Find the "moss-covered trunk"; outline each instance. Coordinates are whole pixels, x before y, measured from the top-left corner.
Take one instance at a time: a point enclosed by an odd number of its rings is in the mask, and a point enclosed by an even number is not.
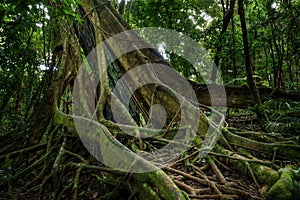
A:
[[[177,160],[167,165],[157,165],[135,155],[140,152],[145,154],[169,143],[175,132],[180,131],[187,135],[191,131],[190,127],[178,127],[180,116],[187,113],[179,113],[180,105],[175,96],[168,90],[149,84],[138,89],[132,99],[128,112],[121,103],[117,103],[118,110],[127,119],[135,119],[133,124],[118,124],[111,114],[112,88],[123,74],[138,66],[152,63],[168,65],[166,61],[152,48],[141,49],[135,48],[134,51],[119,56],[117,60],[109,65],[107,72],[102,74],[96,87],[92,87],[89,75],[93,73],[97,74],[96,68],[91,67],[89,73],[83,74],[82,97],[90,100],[81,102],[97,116],[98,122],[94,122],[94,118],[83,118],[71,114],[76,108],[73,97],[74,81],[84,60],[101,41],[129,29],[126,23],[108,1],[84,0],[77,10],[84,22],[70,25],[68,21],[59,18],[58,32],[56,49],[60,51],[52,54],[59,67],[49,87],[28,121],[28,127],[22,133],[16,130],[0,136],[1,151],[0,158],[2,164],[0,174],[1,186],[7,190],[6,197],[15,198],[14,189],[20,185],[25,192],[27,190],[38,198],[59,199],[69,198],[78,199],[83,198],[116,199],[124,195],[130,199],[185,199],[194,198],[219,199],[258,198],[265,197],[271,199],[278,196],[282,190],[286,195],[281,195],[280,199],[287,199],[299,192],[298,186],[299,172],[289,166],[278,171],[280,167],[275,163],[275,159],[297,159],[300,151],[297,144],[278,143],[281,137],[269,137],[265,135],[236,133],[224,127],[220,143],[209,154],[209,159],[200,159],[198,155],[202,152],[201,145],[210,124],[210,118],[193,103],[188,102],[187,119],[193,121],[195,116],[189,113],[198,112],[200,118],[192,147],[183,152]],[[122,172],[104,165],[92,156],[84,147],[82,137],[80,141],[74,122],[78,119],[83,120],[93,132],[86,132],[86,141],[93,143],[101,156],[112,163],[127,160],[128,168],[135,162],[139,162],[141,167],[158,170],[144,173]],[[157,130],[141,126],[140,119],[148,120],[150,116],[148,110],[153,104],[159,104],[164,107],[171,122],[152,138],[141,138],[137,135],[142,131],[150,135]],[[138,38],[138,42],[145,43],[140,37],[131,32],[127,36],[128,43],[106,43],[108,55],[95,54],[89,62],[91,66],[104,57],[119,55],[125,45],[135,45],[132,41]],[[250,177],[252,190],[245,191],[245,185],[233,180],[227,172],[237,171],[240,176]],[[132,156],[133,161],[111,150],[107,155],[105,143],[109,141]],[[155,71],[150,70],[133,81],[146,79],[154,75]],[[172,74],[164,74],[164,81],[174,82]],[[156,100],[153,101],[153,90],[156,90]],[[124,134],[127,129],[132,135]],[[164,159],[163,155],[155,159]],[[121,94],[121,98],[127,98]]]

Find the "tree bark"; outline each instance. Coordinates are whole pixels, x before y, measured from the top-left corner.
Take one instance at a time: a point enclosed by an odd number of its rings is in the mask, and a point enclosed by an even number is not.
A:
[[[248,37],[246,23],[244,8],[243,0],[238,0],[238,7],[240,18],[242,31],[244,48],[244,54],[247,77],[247,82],[250,89],[252,95],[255,100],[261,104],[259,94],[253,79],[253,73],[251,65],[251,59],[249,47],[248,42]]]
[[[235,0],[230,0],[230,2],[229,11],[228,9],[226,14],[224,11],[224,15],[221,32],[219,36],[218,41],[217,48],[214,60],[215,65],[213,68],[211,76],[211,81],[214,82],[216,81],[217,71],[219,66],[220,58],[220,54],[222,50],[223,39],[224,35],[226,32],[231,19],[233,20],[234,9],[235,1]]]
[[[161,199],[218,198],[225,199],[250,198],[253,193],[243,191],[241,186],[236,186],[239,182],[233,182],[222,174],[217,165],[227,168],[226,164],[231,165],[242,174],[247,170],[247,175],[253,179],[255,189],[261,189],[260,184],[270,187],[288,178],[289,182],[293,181],[292,172],[286,173],[279,176],[277,171],[265,166],[274,166],[274,160],[278,154],[282,158],[296,159],[300,151],[299,145],[279,142],[282,136],[278,134],[264,134],[244,132],[240,134],[223,128],[223,136],[214,151],[210,153],[208,161],[203,164],[203,159],[199,160],[199,152],[201,152],[202,138],[207,135],[207,129],[210,119],[199,109],[198,104],[190,104],[190,110],[194,109],[200,112],[199,128],[192,147],[181,155],[181,157],[169,166],[159,166],[163,169],[147,173],[125,173],[105,166],[90,156],[90,152],[86,151],[75,128],[74,121],[81,116],[70,115],[64,107],[68,103],[64,102],[65,97],[70,95],[69,89],[73,90],[74,79],[77,74],[78,68],[83,62],[81,48],[87,56],[98,43],[129,28],[108,1],[84,0],[80,15],[86,17],[83,25],[74,24],[76,31],[64,20],[60,20],[60,39],[58,45],[62,46],[62,55],[59,64],[58,72],[48,90],[30,118],[29,130],[25,130],[30,140],[28,144],[20,145],[10,149],[1,148],[0,160],[6,160],[0,171],[1,187],[7,189],[11,200],[14,196],[11,188],[18,184],[34,193],[34,197],[41,198],[46,195],[50,199],[60,199],[70,197],[70,191],[74,199],[81,198],[93,199],[97,198],[110,199],[123,198],[122,192],[126,192],[128,198],[153,199]],[[120,127],[126,126],[132,132],[137,132],[145,130],[151,133],[156,130],[135,125],[127,125],[114,123],[112,119],[102,114],[98,115],[98,128],[88,136],[95,148],[104,149],[108,146],[100,140],[108,137],[123,150],[127,151],[132,155],[142,151],[146,154],[150,151],[169,143],[175,132],[179,130],[177,116],[180,105],[174,96],[167,89],[159,88],[156,102],[162,105],[174,120],[172,126],[164,127],[161,133],[152,138],[141,138],[126,135]],[[113,82],[119,76],[139,65],[151,62],[167,65],[163,58],[154,50],[150,48],[142,50],[136,49],[132,52],[118,58],[105,75],[110,76]],[[83,91],[83,98],[90,98],[87,106],[92,109],[100,105],[100,111],[104,112],[104,105],[110,106],[108,100],[112,95],[108,83],[108,77],[100,78],[98,99],[100,104],[90,94],[92,89],[88,74],[84,74]],[[135,97],[136,111],[148,116],[148,112],[143,110],[152,106],[152,94],[155,87],[150,85],[140,89]],[[141,39],[132,32],[127,38],[130,44],[126,43],[113,44],[107,43],[110,54],[120,52],[123,44],[132,45],[132,39]],[[14,139],[21,140],[24,136],[18,132],[13,135],[0,136],[1,145],[6,144],[14,145]],[[101,155],[117,162],[128,159],[111,152],[105,154],[100,150]],[[273,157],[273,162],[257,159],[261,152],[268,154],[265,158]],[[151,168],[153,163],[142,160],[137,160],[141,166]],[[139,75],[141,80],[152,76],[154,72]],[[270,192],[270,197],[276,196],[277,184]],[[182,127],[183,135],[188,135],[190,127]],[[128,111],[119,106],[120,112],[129,117]],[[207,94],[206,89],[199,88],[199,95]],[[171,75],[166,74],[167,81],[174,81]],[[99,58],[97,53],[92,63],[97,62]],[[22,183],[23,179],[29,180],[27,184]],[[206,175],[214,172],[215,177]],[[91,123],[85,126],[91,128]],[[205,190],[208,195],[202,195]],[[262,140],[257,143],[256,138]],[[211,110],[205,106],[206,111]],[[188,116],[191,121],[193,116]],[[50,126],[51,130],[45,130]],[[223,102],[219,104],[224,106]]]

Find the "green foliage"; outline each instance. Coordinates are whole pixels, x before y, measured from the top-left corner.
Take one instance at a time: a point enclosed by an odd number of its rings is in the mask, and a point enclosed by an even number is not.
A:
[[[267,114],[269,118],[269,123],[268,121],[265,125],[265,129],[270,132],[281,132],[286,133],[299,134],[300,132],[300,102],[288,102],[282,101],[278,102],[271,100],[270,100],[259,106],[260,111],[264,110],[266,114]]]
[[[39,101],[52,80],[49,75],[50,70],[55,64],[51,59],[53,46],[55,47],[55,42],[59,36],[56,32],[57,26],[57,20],[61,19],[69,21],[70,28],[75,20],[80,23],[81,19],[76,12],[77,6],[83,4],[78,0],[68,0],[47,2],[40,2],[32,0],[20,1],[7,0],[0,3],[0,133],[4,133],[17,127],[21,127],[26,125],[26,121],[31,114],[35,106]]]
[[[79,0],[54,0],[50,1],[20,0],[5,0],[0,3],[0,135],[9,131],[22,130],[18,132],[23,138],[28,138],[29,127],[37,124],[27,124],[28,118],[53,80],[49,75],[50,67],[57,68],[51,59],[56,42],[61,38],[57,32],[57,27],[65,29],[72,27],[74,21],[80,22],[82,20],[76,12],[77,7],[83,3]],[[222,1],[192,0],[134,0],[124,16],[130,22],[132,27],[145,27],[150,26],[167,28],[181,32],[189,36],[205,47],[210,53],[212,57],[216,56],[217,48],[221,46],[219,67],[226,83],[231,84],[246,85],[242,34],[236,5],[232,20],[227,31],[220,37],[223,19],[226,15],[226,9],[222,8]],[[299,1],[267,0],[245,1],[245,8],[251,55],[251,65],[254,71],[253,77],[269,87],[280,88],[287,90],[299,90],[300,80],[300,6]],[[278,102],[271,100],[259,106],[260,110],[267,114],[270,121],[265,124],[265,129],[270,132],[279,132],[293,134],[300,134],[300,102]],[[162,53],[173,67],[186,77],[200,82],[202,78],[197,69],[185,60],[173,52],[162,49]],[[13,160],[7,160],[0,168],[0,183],[7,183],[9,189],[13,184],[13,175],[18,167],[13,165]],[[288,191],[292,183],[291,175],[282,173],[280,182],[275,186],[283,191]],[[44,133],[42,143],[49,137],[54,137],[52,142],[49,138],[49,146],[58,144],[55,139],[67,133],[63,131],[53,132],[54,136],[50,136],[50,125]],[[62,96],[61,102],[65,109],[71,111],[72,96],[71,91]],[[148,173],[149,177],[141,177],[151,179],[154,185],[159,185],[161,174],[155,175]],[[55,115],[52,122],[56,120],[66,122],[58,124],[70,124],[71,117],[64,120],[61,115]],[[199,132],[207,132],[207,126],[205,122],[199,127]],[[278,175],[270,173],[270,182],[274,183]],[[56,22],[66,22],[66,28]],[[195,142],[198,146],[201,142],[197,137]],[[29,139],[24,142],[23,147],[29,144]],[[246,114],[252,113],[251,109],[245,110]],[[146,121],[142,118],[142,125],[146,126]],[[50,158],[50,163],[54,163],[54,159]],[[22,163],[21,168],[28,163]],[[57,80],[62,77],[53,77]],[[169,195],[176,194],[171,191]],[[209,117],[210,113],[204,113]]]
[[[46,58],[45,57],[47,53],[46,41],[48,37],[46,33],[46,27],[49,23],[45,8],[42,4],[38,4],[33,1],[6,1],[0,4],[1,13],[0,20],[0,122],[1,120],[0,132],[4,132],[8,129],[7,124],[11,127],[20,125],[29,114],[33,103],[37,101],[39,97],[34,95],[38,86],[40,85],[43,72],[41,70],[39,66],[46,63]]]
[[[298,84],[299,75],[296,68],[299,67],[298,60],[294,58],[300,54],[299,43],[299,39],[300,35],[298,30],[300,25],[297,21],[297,16],[300,10],[299,4],[295,1],[257,1],[249,10],[250,17],[249,18],[249,33],[251,45],[251,53],[253,57],[253,64],[256,70],[256,73],[262,76],[271,83],[270,85],[274,87],[284,87],[289,89],[296,90],[295,86]]]
[[[76,11],[77,7],[83,4],[80,0],[52,0],[53,4],[56,4],[57,9],[52,9],[52,11],[57,19],[59,18],[66,19],[67,19],[70,24],[73,24],[74,20],[75,20],[79,23],[83,22],[80,16]]]
[[[200,43],[210,52],[214,59],[218,46],[222,46],[222,50],[218,55],[220,59],[219,68],[221,71],[224,82],[231,82],[235,79],[245,77],[245,64],[243,52],[243,47],[242,34],[239,17],[237,10],[237,1],[234,9],[234,13],[226,32],[219,38],[222,27],[222,20],[227,15],[226,5],[222,8],[222,1],[212,1],[197,0],[187,1],[183,0],[161,1],[136,0],[132,2],[132,8],[125,14],[132,27],[162,27],[182,32],[188,35]],[[299,90],[300,74],[299,68],[300,42],[300,20],[299,16],[300,10],[300,5],[298,1],[245,1],[245,10],[251,58],[251,64],[255,75],[262,77],[261,81],[265,86],[277,88],[285,88],[289,90]],[[164,52],[167,56],[168,61],[183,75],[188,78],[201,81],[201,78],[194,68],[182,59],[171,54],[171,52]]]
[[[38,2],[33,0],[19,1],[7,0],[0,3],[0,110],[1,132],[6,132],[10,128],[22,124],[30,114],[34,106],[39,100],[47,86],[45,82],[45,76],[50,66],[51,49],[55,46],[55,36],[56,20],[66,19],[71,27],[74,20],[81,22],[80,18],[76,13],[77,6],[83,3],[79,0],[54,0],[50,2]],[[222,1],[190,0],[192,1],[182,0],[161,1],[155,0],[135,0],[128,4],[124,18],[128,20],[132,27],[147,27],[151,26],[172,29],[186,34],[204,46],[214,58],[218,46],[222,45],[222,50],[219,54],[220,60],[219,68],[225,81],[229,84],[246,85],[242,36],[236,4],[234,10],[233,18],[225,34],[220,38],[223,19],[227,10],[222,8]],[[245,1],[245,8],[251,55],[251,64],[254,70],[254,79],[258,78],[260,83],[268,87],[280,87],[286,90],[299,90],[300,80],[300,31],[300,6],[299,1],[265,1],[260,0],[256,1]],[[297,130],[299,120],[286,112],[296,113],[300,111],[293,103],[289,103],[292,109],[267,105],[261,105],[273,110],[269,113],[271,121],[266,125],[267,129],[274,131],[288,131]],[[201,82],[202,78],[198,70],[185,60],[171,51],[161,52],[173,67],[181,74],[190,79]],[[118,4],[116,0],[114,5]]]
[[[178,31],[183,33],[189,36],[195,40],[200,42],[201,38],[201,30],[206,26],[206,22],[205,17],[210,17],[206,14],[197,6],[204,2],[203,7],[209,7],[208,3],[205,1],[187,1],[183,0],[161,1],[135,0],[137,1],[133,1],[132,9],[130,12],[130,21],[132,27],[160,27]],[[166,51],[162,53],[173,67],[183,75],[188,78],[198,81],[201,81],[202,79],[198,71],[189,63],[187,61],[176,55],[171,51]]]

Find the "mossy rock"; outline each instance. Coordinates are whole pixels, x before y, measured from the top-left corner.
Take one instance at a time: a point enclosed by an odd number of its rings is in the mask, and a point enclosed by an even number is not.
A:
[[[259,182],[267,186],[268,186],[268,188],[272,186],[279,180],[280,176],[278,172],[269,167],[263,165],[257,164],[252,164],[251,167],[253,170]]]
[[[279,171],[281,174],[280,178],[270,189],[267,193],[266,199],[269,200],[275,200],[273,199],[280,200],[288,200],[292,199],[293,195],[294,184],[293,177],[294,176],[291,167],[287,167],[285,168],[284,168]]]

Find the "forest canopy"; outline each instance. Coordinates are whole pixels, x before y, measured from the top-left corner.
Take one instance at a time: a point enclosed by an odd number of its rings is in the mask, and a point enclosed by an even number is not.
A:
[[[49,0],[42,1],[30,0],[22,1],[4,0],[0,4],[0,199],[207,199],[297,199],[300,195],[300,34],[300,2],[296,0],[217,0],[213,1],[199,0]]]

